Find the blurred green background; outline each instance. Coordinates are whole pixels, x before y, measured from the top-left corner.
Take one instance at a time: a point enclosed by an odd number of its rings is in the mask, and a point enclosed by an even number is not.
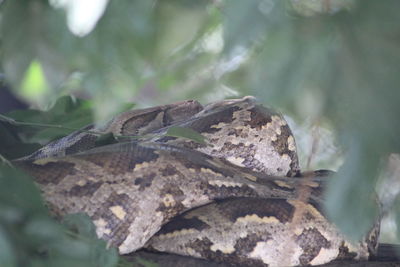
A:
[[[337,176],[330,184],[327,194],[327,213],[344,232],[356,240],[368,230],[378,213],[374,192],[377,182],[383,183],[385,177],[392,177],[390,199],[382,201],[389,208],[394,207],[394,217],[400,217],[394,187],[400,178],[394,166],[386,168],[388,156],[399,151],[400,109],[400,15],[400,2],[395,0],[202,0],[102,0],[97,1],[49,0],[5,0],[0,3],[1,49],[0,71],[4,73],[3,82],[8,84],[15,94],[35,110],[10,112],[0,120],[0,154],[7,158],[28,153],[49,141],[93,121],[103,121],[118,112],[132,106],[141,107],[169,103],[184,99],[197,99],[203,103],[254,94],[262,104],[274,107],[285,114],[294,130],[302,157],[302,168],[339,168]],[[8,246],[9,251],[13,251],[19,246],[17,240],[2,229],[10,222],[0,215],[4,227],[0,229],[0,251]],[[12,119],[32,123],[62,124],[66,129],[28,127],[14,127]],[[1,173],[4,180],[12,173],[4,168]],[[17,261],[15,255],[9,258],[11,266]],[[18,212],[23,212],[12,203],[8,206]],[[15,235],[19,238],[20,229],[15,228]]]

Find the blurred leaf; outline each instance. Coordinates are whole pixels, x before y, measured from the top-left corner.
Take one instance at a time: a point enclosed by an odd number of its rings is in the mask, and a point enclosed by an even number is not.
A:
[[[44,75],[40,62],[39,62],[35,60],[33,61],[32,61],[28,69],[27,70],[21,85],[21,93],[26,96],[32,99],[38,98],[49,90],[49,87],[46,81],[46,77]]]
[[[31,142],[38,142],[45,143],[49,141],[66,135],[77,129],[89,124],[93,121],[91,106],[91,101],[76,99],[70,96],[65,96],[58,99],[49,111],[27,110],[21,110],[8,113],[7,116],[12,118],[18,121],[30,123],[39,123],[57,125],[63,126],[67,128],[56,128],[32,126],[23,126],[19,127],[19,135],[23,137],[24,140]]]
[[[323,0],[319,1],[301,0],[291,0],[290,3],[295,10],[302,15],[307,16],[311,16],[326,13],[333,14],[343,9],[351,9],[354,5],[356,1],[354,0]]]
[[[40,196],[39,191],[36,187],[32,182],[29,177],[22,172],[18,170],[13,169],[9,167],[2,167],[0,164],[0,186],[1,190],[0,199],[0,205],[8,205],[14,208],[23,210],[29,213],[42,214],[46,214],[46,209],[44,208],[43,203]]]
[[[69,228],[72,231],[78,234],[87,238],[96,238],[96,230],[94,225],[86,214],[68,214],[70,215],[66,215],[63,219],[63,224]]]
[[[83,126],[87,125],[93,121],[91,106],[91,101],[76,99],[70,96],[66,96],[58,99],[51,109],[47,111],[29,110],[21,110],[13,111],[1,117],[0,120],[5,120],[1,118],[10,118],[12,124],[0,123],[0,151],[1,154],[10,159],[21,157],[29,154],[41,147],[39,143],[44,144],[58,138],[62,137]],[[23,126],[14,122],[23,122]],[[52,125],[56,127],[48,127]]]
[[[10,167],[0,166],[0,247],[2,248],[0,255],[7,252],[8,257],[0,257],[0,262],[7,261],[12,265],[14,261],[16,266],[77,266],[81,267],[88,266],[104,266],[109,267],[116,266],[118,259],[118,252],[114,249],[107,249],[105,241],[98,239],[95,233],[93,224],[87,217],[71,216],[76,220],[67,219],[74,222],[74,228],[80,230],[72,237],[67,234],[66,229],[61,225],[57,223],[47,215],[47,209],[44,207],[38,190],[27,176],[21,172]]]
[[[266,27],[266,39],[258,44],[253,61],[249,62],[246,76],[240,80],[244,88],[249,87],[247,83],[250,79],[252,83],[247,93],[258,96],[260,100],[282,106],[303,119],[309,116],[316,118],[327,116],[337,130],[341,143],[349,152],[345,160],[346,164],[332,183],[327,196],[327,211],[337,224],[347,233],[357,240],[372,224],[372,220],[376,214],[375,202],[371,195],[374,189],[377,177],[377,170],[380,157],[390,152],[399,150],[399,139],[394,134],[400,130],[400,123],[397,118],[400,111],[397,99],[400,99],[399,82],[397,71],[400,67],[399,39],[400,33],[400,18],[394,10],[400,7],[400,1],[388,1],[383,5],[375,1],[358,1],[351,11],[342,11],[335,14],[306,18],[295,15],[281,15],[281,24],[270,23],[275,27]]]
[[[3,16],[1,25],[2,39],[8,40],[2,43],[2,54],[4,58],[2,62],[8,79],[16,83],[14,84],[19,84],[24,75],[24,74],[33,58],[35,57],[34,48],[31,43],[25,40],[31,36],[28,28],[34,25],[30,21],[29,11],[26,7],[26,4],[21,1],[7,1],[2,4],[2,14]],[[7,12],[3,11],[7,10]]]
[[[168,136],[178,137],[185,138],[191,140],[200,144],[206,144],[205,137],[203,136],[199,133],[193,130],[193,129],[175,126],[174,127],[170,127],[165,135]]]
[[[343,232],[343,233],[354,241],[358,241],[366,233],[370,230],[379,215],[377,196],[375,190],[375,184],[373,179],[377,176],[379,159],[368,150],[368,147],[362,146],[360,141],[355,140],[347,156],[352,159],[344,163],[340,170],[330,182],[328,189],[327,196],[326,207],[328,215]],[[358,143],[358,147],[354,144]],[[365,162],[357,162],[362,160]]]
[[[58,242],[64,238],[64,230],[61,225],[57,224],[52,220],[51,220],[46,216],[34,216],[28,221],[27,221],[23,227],[23,233],[33,246],[37,247],[40,249],[45,245],[50,246],[53,244]]]
[[[96,230],[95,226],[89,217],[85,214],[70,214],[65,216],[63,220],[63,224],[69,229],[73,232],[77,234],[79,238],[84,238],[85,241],[93,244],[90,254],[91,255],[90,262],[95,266],[115,266],[118,261],[118,251],[114,248],[107,249],[107,243],[103,240],[98,239],[96,234]]]
[[[7,123],[0,122],[0,155],[2,155],[6,158],[11,159],[17,158],[31,153],[41,147],[41,145],[37,143],[31,143],[29,144],[21,142],[16,132],[11,125],[5,124]]]
[[[0,266],[15,267],[17,266],[17,261],[16,256],[14,253],[12,245],[9,240],[9,238],[6,231],[5,231],[1,225],[0,226]]]
[[[6,1],[1,5],[3,14],[1,26],[2,44],[2,61],[6,75],[6,79],[12,84],[16,92],[21,92],[21,83],[25,73],[31,62],[37,62],[41,65],[47,80],[52,90],[43,91],[41,95],[35,95],[34,99],[37,104],[43,105],[56,95],[56,93],[60,87],[61,82],[66,78],[67,67],[62,55],[58,53],[52,45],[52,39],[58,39],[66,28],[62,17],[58,16],[57,20],[50,21],[52,10],[46,2],[41,0],[26,1]],[[57,25],[61,27],[55,31],[51,30]],[[28,95],[20,93],[24,97],[28,97]],[[24,87],[29,85],[25,84]]]
[[[224,4],[223,14],[224,38],[225,45],[224,49],[226,53],[233,53],[235,47],[242,46],[248,46],[258,42],[262,42],[265,34],[268,29],[273,29],[274,25],[281,23],[285,17],[284,1],[262,0],[250,0],[246,1],[234,0],[229,1],[225,1]]]

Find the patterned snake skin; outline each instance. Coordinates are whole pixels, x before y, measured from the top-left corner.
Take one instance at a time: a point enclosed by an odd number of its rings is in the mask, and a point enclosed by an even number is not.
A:
[[[130,111],[121,114],[102,127],[87,126],[91,133],[79,131],[49,144],[33,154],[15,161],[15,165],[25,170],[34,178],[54,216],[61,217],[66,214],[80,212],[87,213],[95,224],[98,236],[118,248],[122,255],[145,247],[159,251],[192,256],[237,265],[278,266],[315,265],[338,259],[365,259],[375,251],[379,232],[378,223],[367,236],[358,242],[349,242],[325,217],[321,209],[325,181],[329,179],[329,172],[315,172],[307,177],[301,174],[298,162],[295,141],[289,127],[281,115],[258,104],[252,96],[239,99],[220,101],[202,107],[197,101],[187,101],[147,109]],[[134,140],[105,146],[96,147],[96,136],[93,131],[118,135],[142,135]],[[168,129],[175,126],[189,128],[198,132],[206,138],[206,145],[185,138],[166,136]]]

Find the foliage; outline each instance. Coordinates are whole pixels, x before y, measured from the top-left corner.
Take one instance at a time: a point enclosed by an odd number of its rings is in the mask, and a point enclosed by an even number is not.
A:
[[[91,102],[62,98],[49,112],[35,111],[17,111],[6,116],[22,121],[62,125],[72,128],[78,128],[94,119],[99,122],[125,107],[119,105],[130,100],[141,106],[169,103],[181,99],[193,98],[206,102],[223,98],[249,94],[255,95],[263,103],[277,107],[300,121],[307,119],[331,124],[336,131],[341,148],[345,153],[344,164],[331,184],[327,194],[327,212],[343,231],[354,238],[359,238],[370,226],[377,213],[373,192],[382,163],[390,153],[398,152],[400,123],[398,119],[400,93],[398,89],[400,60],[400,18],[397,13],[400,7],[400,2],[395,0],[320,0],[230,0],[206,1],[172,0],[168,1],[110,0],[93,31],[82,37],[72,35],[65,22],[65,12],[52,6],[45,0],[6,0],[1,5],[1,64],[7,80],[17,93],[26,95],[30,83],[37,93],[29,98],[34,107],[48,107],[59,95],[72,93],[93,98]],[[67,133],[59,128],[16,127],[7,123],[0,123],[0,153],[10,158],[19,156],[38,147],[37,142],[43,143]],[[6,233],[0,229],[0,237]]]
[[[0,174],[0,185],[2,189],[0,199],[0,266],[8,266],[112,266],[116,266],[118,259],[116,249],[107,249],[105,241],[99,240],[94,231],[94,226],[87,216],[76,215],[65,218],[65,225],[69,226],[69,231],[48,216],[47,211],[43,204],[38,191],[29,178],[22,173],[9,167],[2,166]]]
[[[8,119],[24,123],[24,125],[19,124],[17,125],[12,121],[7,124],[3,116],[3,124],[0,117],[0,126],[2,130],[0,134],[3,138],[0,138],[0,153],[8,158],[17,158],[31,153],[43,144],[71,133],[74,129],[78,129],[92,122],[93,120],[91,109],[92,105],[89,101],[81,100],[66,96],[57,100],[53,107],[46,111],[34,110],[17,110],[6,114]],[[54,126],[49,128],[49,125]]]

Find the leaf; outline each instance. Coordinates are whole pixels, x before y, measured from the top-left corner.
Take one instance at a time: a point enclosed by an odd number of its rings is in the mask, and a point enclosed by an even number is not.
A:
[[[31,62],[37,62],[41,65],[49,85],[54,90],[48,90],[42,91],[40,95],[36,95],[31,99],[42,106],[48,101],[53,98],[62,81],[65,77],[66,65],[67,61],[63,59],[63,55],[56,52],[55,48],[52,44],[52,40],[59,40],[63,32],[62,27],[66,29],[61,16],[50,21],[50,13],[53,11],[46,1],[37,0],[28,2],[18,1],[13,1],[5,2],[2,6],[2,11],[3,16],[1,27],[2,40],[7,40],[2,44],[4,55],[3,61],[7,81],[11,83],[13,89],[21,95],[21,83],[25,73]],[[51,61],[51,68],[47,67]],[[57,29],[53,29],[57,26],[62,26]],[[11,30],[17,27],[17,31]]]
[[[223,12],[224,39],[225,47],[224,46],[225,53],[229,54],[233,52],[235,47],[243,46],[246,47],[252,45],[256,42],[260,42],[264,37],[266,31],[283,20],[285,11],[283,1],[261,0],[249,0],[247,1],[233,0],[223,3],[225,4]]]
[[[63,224],[72,231],[80,235],[90,239],[97,239],[95,226],[94,225],[90,219],[88,215],[79,213],[80,214],[69,214],[63,217]]]
[[[205,137],[200,134],[194,130],[193,129],[175,126],[174,127],[170,127],[165,135],[168,136],[170,136],[184,138],[191,140],[200,144],[206,144]]]
[[[376,184],[378,158],[369,151],[367,147],[360,147],[357,151],[354,146],[348,152],[348,156],[353,160],[348,160],[334,177],[330,181],[326,195],[326,203],[325,207],[329,218],[341,229],[343,233],[353,241],[357,241],[370,230],[377,219],[379,214],[379,209],[374,186],[370,186]],[[356,160],[363,160],[364,162],[360,163]],[[355,163],[357,168],[353,167]]]
[[[3,12],[4,16],[2,20],[1,27],[2,39],[8,41],[4,42],[3,41],[2,50],[4,56],[3,65],[8,79],[19,85],[24,74],[30,63],[33,59],[35,55],[34,51],[34,47],[31,42],[26,41],[31,35],[28,27],[33,25],[29,20],[30,18],[26,3],[19,1],[9,1],[2,4]],[[7,13],[3,11],[7,9]]]
[[[15,253],[14,253],[12,245],[10,241],[7,233],[0,224],[0,266],[15,267],[17,266],[17,262]]]
[[[30,144],[26,144],[22,143],[13,127],[5,123],[0,122],[0,155],[1,155],[8,159],[12,159],[20,157],[31,153],[41,147],[41,145],[37,143]],[[2,119],[2,115],[0,115],[0,120]]]
[[[106,248],[108,247],[106,242],[97,238],[95,226],[88,215],[84,214],[70,214],[65,216],[62,223],[72,231],[77,234],[78,240],[82,240],[89,245],[90,245],[89,260],[93,266],[101,266],[110,267],[115,266],[118,262],[118,251],[114,248]],[[66,248],[70,246],[67,244]]]
[[[31,126],[27,125],[20,127],[18,127],[20,136],[21,135],[30,142],[39,142],[46,143],[50,141],[64,136],[92,122],[93,118],[91,107],[93,106],[91,101],[76,99],[70,96],[65,96],[58,99],[54,105],[47,111],[29,110],[21,110],[8,113],[7,116],[17,121],[35,124]],[[41,123],[46,125],[46,127],[39,127]],[[60,127],[49,127],[48,125],[62,126]]]
[[[23,234],[29,239],[31,243],[33,243],[38,246],[43,245],[41,244],[46,244],[50,246],[55,243],[64,238],[64,230],[61,225],[56,223],[47,216],[34,216],[23,226]]]
[[[45,78],[41,64],[37,60],[33,60],[30,64],[29,68],[27,70],[21,85],[21,94],[33,99],[38,98],[39,98],[49,90],[49,87]]]
[[[29,266],[77,266],[81,267],[90,266],[102,266],[111,267],[116,266],[118,259],[118,254],[116,249],[107,249],[106,242],[97,238],[94,226],[87,216],[72,216],[68,219],[71,226],[74,222],[74,225],[79,232],[72,237],[68,235],[66,229],[49,217],[41,199],[38,189],[33,184],[31,179],[21,172],[10,167],[0,166],[0,247],[4,249],[0,251],[0,254],[7,252],[8,257],[0,257],[0,262],[5,261],[16,262],[16,266],[26,266],[28,261]],[[6,235],[2,234],[4,228]]]
[[[47,210],[44,208],[42,200],[40,196],[39,191],[30,178],[30,177],[21,171],[14,169],[10,167],[0,165],[0,204],[9,206],[14,208],[21,209],[24,213],[33,214],[31,213],[40,214],[46,214]]]

